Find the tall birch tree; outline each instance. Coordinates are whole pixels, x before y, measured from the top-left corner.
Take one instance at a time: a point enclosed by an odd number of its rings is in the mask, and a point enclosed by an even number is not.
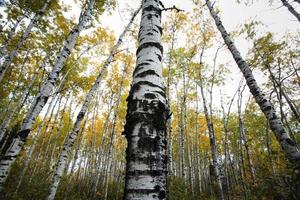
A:
[[[128,103],[125,130],[124,131],[128,144],[126,152],[126,167],[124,200],[137,199],[166,199],[167,164],[166,149],[166,132],[167,120],[169,113],[168,105],[166,99],[165,88],[162,75],[162,61],[163,48],[161,44],[161,37],[162,33],[161,22],[161,16],[163,8],[161,1],[155,0],[142,0],[142,14],[138,38],[139,46],[136,53],[137,57],[136,67],[133,74],[133,80],[128,98]]]

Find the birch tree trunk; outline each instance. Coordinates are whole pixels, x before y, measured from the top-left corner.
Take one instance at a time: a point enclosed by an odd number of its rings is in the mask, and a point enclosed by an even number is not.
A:
[[[61,51],[58,56],[55,64],[53,68],[46,81],[42,85],[39,92],[35,98],[33,102],[29,111],[28,111],[19,131],[13,141],[11,145],[2,159],[0,163],[0,190],[1,190],[6,180],[12,165],[15,161],[21,150],[25,142],[37,117],[45,105],[55,86],[56,81],[63,67],[66,60],[70,54],[80,33],[84,28],[87,23],[91,17],[91,12],[94,6],[95,0],[89,0],[88,3],[87,8],[83,10],[81,14],[79,19],[79,23],[73,28],[68,37]]]
[[[139,46],[136,53],[137,57],[136,67],[133,74],[133,81],[129,95],[127,100],[128,104],[126,120],[126,124],[124,129],[124,133],[128,142],[126,153],[126,170],[125,181],[124,200],[133,200],[131,199],[148,200],[162,200],[167,198],[166,189],[167,174],[166,139],[166,129],[169,112],[168,104],[166,98],[162,74],[162,64],[163,48],[161,44],[161,38],[162,32],[161,23],[162,3],[157,0],[142,0],[142,8],[143,8],[138,38],[139,42]]]
[[[209,0],[206,0],[206,4],[215,22],[217,27],[221,34],[226,44],[238,66],[242,72],[246,80],[248,86],[257,103],[269,122],[271,130],[272,130],[281,146],[287,158],[291,161],[300,162],[300,152],[296,145],[291,139],[289,135],[284,128],[282,123],[278,117],[275,110],[272,106],[270,102],[265,96],[257,84],[257,83],[249,66],[246,62],[241,56],[240,53],[234,44],[229,35],[222,24],[222,23],[216,12],[215,12],[211,3]]]
[[[18,27],[20,23],[25,17],[26,14],[24,14],[22,15],[17,18],[15,23],[11,30],[9,32],[7,37],[6,42],[3,46],[0,47],[0,63],[2,58],[7,52],[7,48]]]
[[[73,145],[74,142],[77,137],[80,127],[82,121],[88,109],[88,107],[90,103],[93,98],[94,94],[98,87],[106,70],[109,65],[113,60],[114,57],[117,52],[118,48],[121,44],[123,38],[129,29],[135,18],[141,8],[138,8],[134,13],[131,19],[120,36],[117,42],[112,49],[110,54],[100,71],[100,72],[94,84],[86,96],[83,104],[76,118],[76,120],[74,124],[73,129],[65,143],[64,143],[62,151],[60,155],[57,163],[49,193],[47,200],[53,200],[55,196],[57,189],[64,171],[65,170],[67,161],[68,153]]]
[[[209,134],[211,151],[212,161],[213,163],[211,167],[212,167],[213,175],[214,180],[216,183],[216,192],[217,192],[216,196],[218,200],[224,200],[224,197],[222,185],[219,168],[218,158],[218,154],[217,149],[215,136],[213,124],[211,118],[213,116],[209,116],[209,112],[207,106],[206,99],[204,95],[204,91],[201,74],[200,75],[200,86],[201,94],[203,102],[203,105],[206,121]]]
[[[23,34],[14,48],[5,59],[4,63],[0,67],[0,82],[1,82],[7,70],[10,66],[14,58],[17,54],[17,53],[20,48],[24,43],[27,38],[28,38],[30,33],[32,29],[40,19],[45,12],[48,6],[52,0],[46,0],[46,1],[43,6],[35,15],[31,20],[29,24],[25,30]],[[18,26],[18,23],[17,24]]]

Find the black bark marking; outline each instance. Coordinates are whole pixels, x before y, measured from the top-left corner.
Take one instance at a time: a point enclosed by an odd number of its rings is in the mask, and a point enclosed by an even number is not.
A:
[[[289,138],[287,138],[286,141],[286,143],[290,145],[291,146],[295,146],[295,143]]]
[[[155,99],[156,97],[156,95],[152,93],[148,93],[144,94],[145,98],[150,99]]]
[[[30,129],[26,129],[21,131],[18,133],[18,136],[22,139],[20,140],[25,140],[28,136],[31,130]]]
[[[162,55],[163,53],[163,47],[160,43],[156,42],[146,42],[148,43],[144,43],[139,46],[136,52],[136,55],[138,55],[141,50],[145,48],[151,47],[155,47],[159,49]]]
[[[151,64],[149,63],[143,62],[139,64],[138,64],[135,69],[133,73],[133,75],[134,77],[136,73],[142,69],[144,68],[141,66],[147,66]]]
[[[163,31],[162,27],[161,27],[157,25],[155,25],[159,31],[162,36]]]
[[[155,53],[161,63],[162,60],[162,56],[156,53]]]
[[[144,71],[136,75],[135,77],[141,77],[141,78],[146,76],[149,75],[153,75],[159,77],[160,77],[156,72],[155,70],[147,70],[145,71]]]
[[[143,9],[143,13],[148,11],[149,12],[154,11],[161,17],[162,10],[158,8],[153,6],[154,5],[149,5],[151,6],[148,6]]]

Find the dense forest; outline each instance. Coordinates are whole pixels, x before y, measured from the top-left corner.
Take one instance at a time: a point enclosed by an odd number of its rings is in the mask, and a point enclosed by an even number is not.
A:
[[[221,200],[300,200],[300,38],[300,0],[230,0],[230,5],[243,5],[246,13],[247,8],[264,1],[275,16],[277,10],[283,10],[288,21],[292,20],[297,27],[291,31],[284,31],[288,23],[281,25],[283,32],[274,31],[262,21],[251,18],[236,27],[223,23],[222,16],[236,10],[221,10],[217,1],[203,0],[186,0],[189,9],[180,7],[182,0],[151,0],[131,1],[100,0],[1,0],[0,8],[0,200],[97,200],[157,200],[161,199],[180,200],[214,199]],[[116,22],[117,17],[122,19],[122,25]],[[127,6],[121,10],[120,4]]]

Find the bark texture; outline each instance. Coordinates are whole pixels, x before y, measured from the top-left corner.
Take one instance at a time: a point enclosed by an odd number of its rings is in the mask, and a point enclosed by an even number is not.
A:
[[[125,183],[124,200],[131,200],[135,199],[144,200],[158,200],[167,198],[166,189],[167,174],[166,137],[166,125],[169,111],[165,93],[165,88],[162,75],[162,62],[163,48],[161,44],[161,37],[162,33],[161,22],[162,3],[157,0],[142,0],[142,15],[139,34],[138,36],[139,46],[136,53],[137,57],[136,67],[133,74],[133,81],[129,95],[127,100],[128,104],[125,129],[124,132],[128,142],[126,153],[126,168]]]
[[[258,85],[249,66],[243,58],[233,42],[230,37],[217,14],[214,9],[210,1],[206,0],[206,4],[214,20],[216,25],[233,57],[245,78],[250,91],[255,99],[260,108],[268,120],[271,129],[275,135],[283,150],[287,157],[291,162],[295,161],[299,163],[300,159],[300,152],[299,150],[286,131],[281,121],[277,115],[275,110],[268,99],[267,99]]]

